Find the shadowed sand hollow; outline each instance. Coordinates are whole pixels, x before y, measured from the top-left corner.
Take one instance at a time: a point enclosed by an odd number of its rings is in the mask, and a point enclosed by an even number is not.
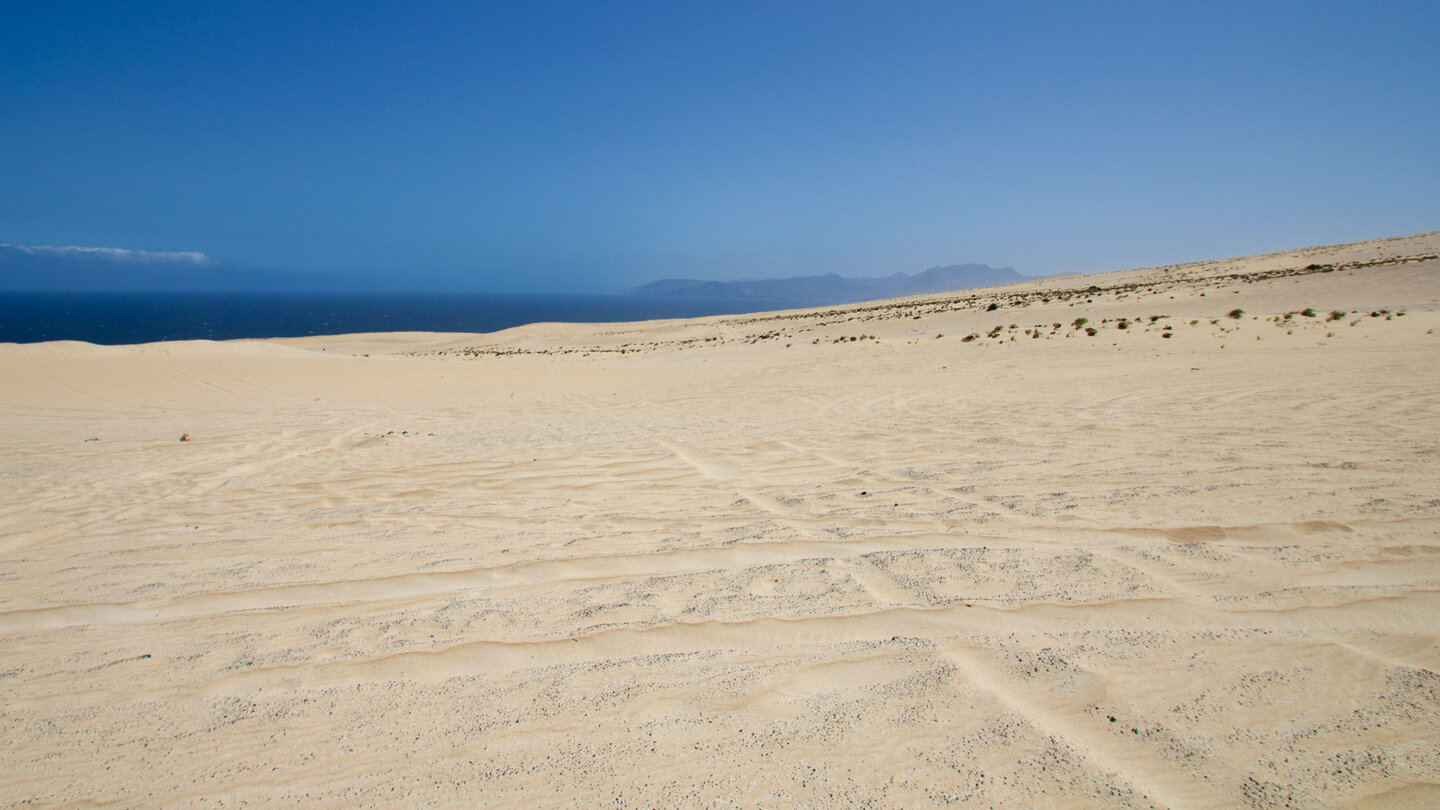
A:
[[[535,325],[488,335],[395,334],[111,347],[72,343],[0,346],[0,802],[7,806],[467,806],[654,807],[1430,807],[1440,800],[1440,233],[826,309],[623,325]]]

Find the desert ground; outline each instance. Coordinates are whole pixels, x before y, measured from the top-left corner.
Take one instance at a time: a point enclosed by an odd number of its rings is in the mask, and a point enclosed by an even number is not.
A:
[[[815,310],[618,325],[540,324],[488,335],[384,334],[216,343],[0,345],[0,805],[154,807],[770,807],[1343,808],[1440,807],[1440,232],[1392,239]]]

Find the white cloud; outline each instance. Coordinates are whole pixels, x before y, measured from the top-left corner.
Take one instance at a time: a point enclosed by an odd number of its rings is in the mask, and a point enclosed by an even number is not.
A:
[[[150,265],[161,264],[196,267],[213,265],[217,262],[203,253],[192,251],[150,251],[103,247],[67,246],[36,246],[0,244],[0,248],[9,248],[29,255],[73,259],[97,259],[122,264]]]

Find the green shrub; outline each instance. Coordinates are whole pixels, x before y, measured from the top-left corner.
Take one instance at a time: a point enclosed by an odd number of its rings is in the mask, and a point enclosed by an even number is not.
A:
[[[1229,318],[1238,320],[1245,314],[1243,309],[1237,308],[1230,311],[1227,315]]]

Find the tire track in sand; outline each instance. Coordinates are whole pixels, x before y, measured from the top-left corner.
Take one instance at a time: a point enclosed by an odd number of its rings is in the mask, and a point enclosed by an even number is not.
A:
[[[70,604],[0,612],[0,634],[95,624],[135,624],[243,611],[287,609],[319,605],[378,603],[457,592],[483,590],[493,592],[536,585],[642,579],[719,570],[736,571],[819,558],[842,560],[880,551],[926,550],[951,543],[955,538],[932,535],[878,535],[856,540],[791,540],[625,554],[589,555],[538,560],[506,565],[446,571],[420,572],[386,577],[293,584],[243,590],[200,593],[169,600]],[[880,599],[884,594],[872,585],[865,588]],[[909,600],[886,598],[881,600],[907,604]]]
[[[968,645],[957,645],[944,650],[945,657],[956,664],[965,678],[994,697],[1007,711],[1022,718],[1042,733],[1055,739],[1099,768],[1117,775],[1148,799],[1171,808],[1222,808],[1234,806],[1232,800],[1219,790],[1157,754],[1141,742],[1095,730],[1086,725],[1087,709],[1104,697],[1104,685],[1095,675],[1085,678],[1078,690],[1047,689],[1042,694],[1023,685],[982,651]]]
[[[685,446],[658,435],[652,430],[633,421],[620,419],[605,409],[572,395],[568,398],[579,405],[592,411],[613,424],[660,447],[707,479],[731,487],[735,493],[764,511],[784,519],[806,519],[813,517],[807,513],[799,513],[787,507],[778,500],[758,492],[754,482],[743,472],[732,467],[723,459],[695,448]]]

